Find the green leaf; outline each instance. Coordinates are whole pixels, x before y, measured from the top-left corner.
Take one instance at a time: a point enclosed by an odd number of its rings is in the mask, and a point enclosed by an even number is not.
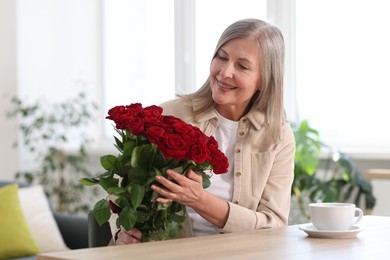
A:
[[[136,210],[130,207],[125,207],[127,208],[123,208],[121,212],[117,221],[117,222],[119,225],[124,227],[127,231],[131,230],[134,226],[137,220],[137,214]]]
[[[126,197],[126,196],[121,195],[121,196],[118,197],[115,201],[115,202],[119,207],[124,208],[130,207],[130,203]]]
[[[100,226],[106,222],[107,222],[110,216],[110,212],[109,203],[106,199],[102,199],[96,203],[93,210],[93,214],[96,220]]]
[[[125,188],[121,187],[111,187],[107,189],[107,191],[110,195],[111,194],[119,195],[125,192],[126,190]]]
[[[152,202],[156,200],[159,196],[159,194],[157,192],[153,191],[150,201]]]
[[[145,193],[145,187],[141,185],[135,184],[131,186],[131,202],[134,208],[135,209],[139,208],[138,207],[141,203],[144,197]]]
[[[295,164],[299,166],[303,170],[305,174],[313,175],[319,163],[321,146],[320,136],[317,130],[311,128],[306,120],[305,120],[300,123],[300,126],[292,125],[294,132],[296,143]]]
[[[145,166],[143,167],[149,166],[155,154],[155,147],[151,144],[143,144],[145,145],[138,146],[133,149],[131,157],[131,165],[132,167]]]
[[[155,149],[156,151],[155,150],[155,155],[153,159],[153,165],[159,168],[162,168],[165,164],[166,166],[166,160],[163,154],[159,149]]]
[[[168,222],[167,225],[168,236],[170,237],[174,237],[175,236],[181,231],[182,227],[178,223],[174,222]]]
[[[182,166],[178,166],[180,167],[176,167],[172,169],[174,171],[180,174],[183,174],[184,170]]]
[[[146,189],[147,191],[151,190],[151,185],[154,181],[155,183],[155,176],[148,178],[146,182]]]
[[[99,180],[96,178],[81,178],[83,179],[79,180],[80,183],[87,186],[92,186],[98,184],[99,184]]]
[[[134,167],[136,168],[131,168],[128,173],[128,176],[129,180],[132,180],[140,184],[142,184],[146,182],[146,181],[149,177],[149,173],[147,169],[140,167]]]
[[[115,136],[114,135],[115,144],[116,148],[121,152],[123,151],[123,143]]]
[[[209,176],[208,176],[204,173],[200,174],[202,175],[202,184],[204,189],[208,188],[211,184]]]
[[[138,223],[145,223],[145,221],[147,220],[147,216],[148,214],[147,213],[142,211],[138,211],[137,222]]]
[[[113,155],[107,155],[100,158],[100,160],[101,164],[104,169],[108,171],[112,170],[116,170],[117,166],[117,157]]]
[[[174,222],[179,223],[179,224],[184,222],[186,218],[184,215],[174,214],[171,216],[171,220]]]
[[[129,157],[131,156],[133,151],[136,146],[137,145],[135,140],[130,140],[128,141],[124,144],[123,153],[124,156]]]
[[[167,202],[165,203],[158,203],[157,211],[158,210],[166,211],[164,210],[166,210],[171,206],[172,202]]]
[[[103,188],[103,189],[107,191],[110,188],[119,186],[118,185],[118,179],[110,178],[100,178],[99,183]]]
[[[181,204],[176,202],[173,202],[170,209],[172,213],[175,213],[185,211],[185,207]]]

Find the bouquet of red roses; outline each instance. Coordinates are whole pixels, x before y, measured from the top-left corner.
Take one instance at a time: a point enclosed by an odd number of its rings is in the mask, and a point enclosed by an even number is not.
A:
[[[129,230],[134,227],[143,232],[143,241],[162,240],[176,236],[181,229],[181,224],[185,219],[184,213],[185,207],[177,202],[162,204],[155,201],[159,195],[150,188],[152,184],[160,185],[154,178],[159,175],[169,178],[165,173],[167,169],[173,169],[179,173],[184,174],[190,169],[203,176],[203,187],[207,188],[210,184],[210,175],[205,172],[212,169],[215,174],[227,173],[228,163],[227,158],[218,148],[218,144],[212,136],[208,137],[196,127],[188,124],[176,117],[162,115],[162,108],[158,106],[151,106],[143,108],[140,102],[126,106],[117,106],[109,110],[107,118],[114,121],[116,130],[120,138],[115,137],[115,145],[119,152],[119,156],[109,155],[101,157],[101,163],[106,172],[95,178],[85,178],[80,181],[86,185],[100,185],[108,194],[115,195],[115,201],[100,200],[95,205],[93,213],[98,223],[102,224],[108,221],[111,213],[118,214],[117,225]]]

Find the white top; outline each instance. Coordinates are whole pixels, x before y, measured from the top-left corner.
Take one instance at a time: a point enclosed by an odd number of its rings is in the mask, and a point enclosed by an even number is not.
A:
[[[237,138],[237,131],[239,122],[229,120],[217,113],[220,124],[216,129],[215,138],[219,145],[219,149],[227,156],[229,163],[228,173],[224,174],[212,174],[210,179],[211,185],[205,190],[227,201],[231,201],[233,194],[233,173],[234,151]],[[205,235],[218,234],[218,228],[213,225],[204,219],[191,208],[187,206],[187,210],[192,222],[194,236],[200,236]]]

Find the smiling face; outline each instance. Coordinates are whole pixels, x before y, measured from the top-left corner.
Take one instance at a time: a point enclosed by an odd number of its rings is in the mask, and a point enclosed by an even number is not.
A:
[[[260,81],[261,77],[260,72],[259,49],[255,39],[238,39],[231,39],[219,49],[211,63],[210,70],[210,80],[213,100],[216,104],[217,111],[226,118],[237,121],[244,113],[252,97],[260,87]]]

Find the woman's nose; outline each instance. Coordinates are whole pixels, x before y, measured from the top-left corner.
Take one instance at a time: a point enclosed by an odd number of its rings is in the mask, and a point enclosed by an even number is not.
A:
[[[225,64],[221,67],[220,74],[223,78],[233,78],[234,72],[234,67],[232,63],[227,63]]]

